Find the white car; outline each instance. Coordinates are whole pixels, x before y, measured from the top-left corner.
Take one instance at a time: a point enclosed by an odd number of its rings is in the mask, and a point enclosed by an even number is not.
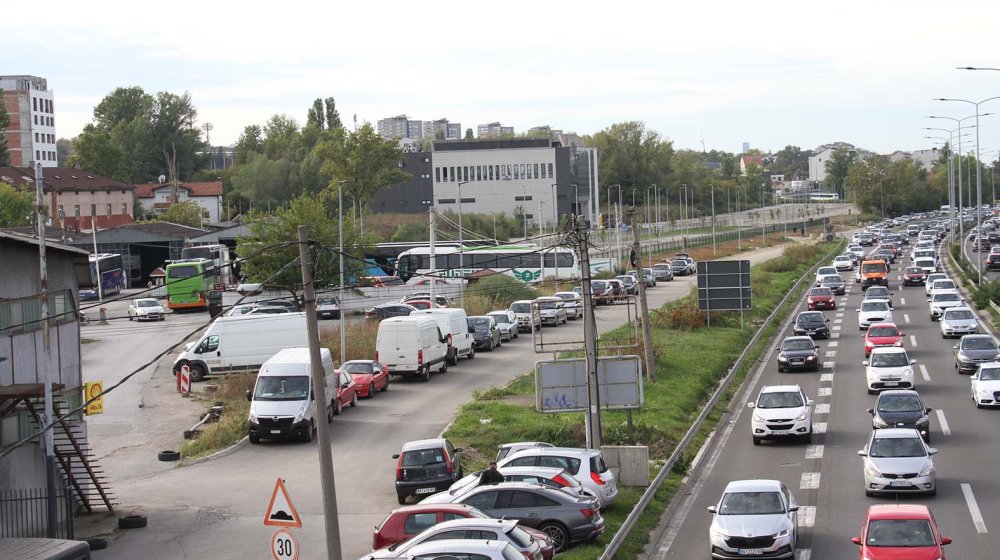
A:
[[[574,319],[574,320],[583,316],[583,300],[581,295],[572,291],[561,291],[554,294],[555,297],[563,298],[564,302],[563,307],[566,311],[568,317]]]
[[[1000,406],[1000,362],[988,362],[980,365],[978,370],[971,376],[971,393],[972,399],[977,408],[993,407]]]
[[[853,244],[848,247],[848,252],[855,256],[859,260],[863,259],[866,254],[864,249],[861,245]]]
[[[340,317],[340,308],[338,298],[328,295],[320,295],[316,301],[316,313],[318,319],[329,318],[334,319]]]
[[[849,256],[841,255],[836,257],[833,261],[833,266],[839,271],[848,270],[852,270],[854,267],[852,259]]]
[[[496,320],[497,326],[501,333],[501,342],[508,342],[519,336],[519,331],[517,317],[511,310],[495,310],[486,314]]]
[[[932,286],[935,281],[943,279],[948,279],[948,276],[944,273],[939,273],[935,272],[927,275],[925,279],[925,295],[930,296]]]
[[[837,268],[833,266],[823,266],[825,267],[820,267],[816,273],[815,280],[815,285],[819,286],[824,276],[837,275],[839,276],[839,272]]]
[[[563,302],[562,298],[551,296],[544,296],[535,299],[534,302],[537,306],[539,313],[542,325],[549,324],[556,326],[568,322],[568,315]]]
[[[956,290],[946,291],[942,290],[935,293],[928,298],[929,306],[929,314],[931,321],[938,321],[946,309],[959,306],[963,304],[964,300]]]
[[[867,330],[873,323],[893,322],[892,308],[888,300],[880,299],[865,299],[861,304],[858,310],[858,321],[860,330]]]
[[[913,262],[913,266],[923,269],[925,273],[930,274],[934,273],[938,271],[938,267],[937,263],[933,258],[927,257],[917,257]]]
[[[445,539],[424,542],[407,549],[405,560],[451,559],[502,560],[519,560],[525,557],[510,541],[500,540]]]
[[[541,484],[579,496],[584,494],[582,483],[564,469],[557,467],[548,467],[533,466],[529,467],[511,467],[497,468],[498,472],[504,476],[506,482],[527,482]],[[446,492],[455,498],[462,495],[481,484],[481,476],[483,471],[476,471],[453,483]]]
[[[865,367],[867,389],[869,394],[873,394],[883,389],[915,389],[915,377],[913,367],[917,360],[910,359],[905,349],[898,347],[874,347],[868,359],[862,362]]]
[[[538,330],[541,326],[541,318],[540,314],[533,312],[532,305],[532,300],[519,300],[514,302],[510,305],[509,310],[515,314],[519,330],[531,331]]]
[[[154,320],[163,321],[165,318],[165,311],[160,303],[155,298],[141,298],[132,300],[128,310],[129,321],[136,320],[140,321],[147,320]]]
[[[547,466],[564,468],[582,484],[585,494],[597,499],[602,508],[610,507],[614,502],[618,493],[615,476],[605,462],[600,450],[557,447],[532,447],[511,454],[498,463],[498,467],[502,468],[510,466]]]
[[[960,336],[967,334],[977,334],[979,330],[978,320],[975,314],[971,308],[964,306],[959,306],[946,309],[943,314],[940,320],[940,327],[942,338],[946,338]]]
[[[789,488],[779,480],[741,480],[728,483],[719,502],[707,508],[713,515],[710,531],[710,540],[714,558],[747,558],[756,557],[793,559],[797,543],[797,513],[799,506]]]
[[[957,287],[954,281],[950,279],[940,279],[933,282],[931,287],[930,294],[932,296],[939,291],[957,291]]]
[[[807,398],[799,385],[780,385],[776,386],[763,386],[756,400],[748,403],[748,407],[754,409],[751,425],[753,444],[759,446],[762,440],[796,437],[801,438],[806,442],[811,442],[813,430],[812,423],[812,409],[814,401]]]

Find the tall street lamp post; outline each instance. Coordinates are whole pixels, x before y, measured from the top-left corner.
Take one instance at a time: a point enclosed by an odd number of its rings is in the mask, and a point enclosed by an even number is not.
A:
[[[344,262],[344,231],[343,208],[343,196],[342,198],[343,185],[352,182],[352,180],[342,180],[338,182],[338,212],[339,272],[338,309],[339,307],[338,327],[340,335],[340,363],[342,364],[347,361],[346,356],[346,332],[344,300],[345,279]]]
[[[464,232],[462,222],[462,195],[461,188],[463,184],[469,183],[469,181],[458,181],[458,214],[459,244],[458,248],[459,256],[459,277],[461,284],[461,306],[464,307],[465,280],[464,265],[464,255],[463,232]]]
[[[955,150],[954,135],[961,130],[960,124],[958,128],[951,130],[941,128],[929,127],[924,127],[923,130],[948,132],[949,136],[947,140],[948,154],[949,206],[949,233],[953,232],[955,224],[956,198],[955,185],[955,169],[953,163]],[[937,139],[945,140],[939,137],[932,137]]]
[[[971,115],[961,118],[957,118],[933,115],[930,115],[926,118],[951,120],[957,124],[958,129],[957,173],[957,190],[958,218],[960,237],[960,243],[964,243],[964,221],[962,218],[963,202],[962,195],[962,172],[961,168],[962,146],[962,122],[971,118],[975,118],[975,115]]]
[[[552,196],[552,207],[553,215],[552,228],[553,234],[555,234],[559,223],[558,213],[558,209],[556,201],[557,197],[557,193],[556,192],[558,183],[551,184]]]

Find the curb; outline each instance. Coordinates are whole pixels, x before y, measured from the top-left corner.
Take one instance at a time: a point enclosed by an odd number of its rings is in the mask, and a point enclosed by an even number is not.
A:
[[[207,456],[189,460],[183,460],[179,466],[191,466],[207,462],[227,456],[233,453],[246,445],[249,441],[248,436],[244,436],[241,440],[225,449],[216,452]]]

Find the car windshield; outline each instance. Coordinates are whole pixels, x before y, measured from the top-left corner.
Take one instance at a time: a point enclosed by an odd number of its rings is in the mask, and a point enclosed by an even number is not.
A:
[[[909,365],[908,355],[904,352],[892,352],[888,353],[872,352],[870,363],[871,367],[900,367]]]
[[[833,291],[827,288],[817,288],[810,291],[810,296],[817,297],[817,296],[822,297],[824,296],[829,297],[833,297]]]
[[[402,456],[402,467],[414,467],[430,465],[444,462],[444,457],[441,448],[435,448],[431,449],[423,449],[404,452]]]
[[[803,406],[803,402],[801,396],[798,392],[767,392],[760,395],[756,407],[765,409],[786,408],[794,408]]]
[[[557,303],[553,301],[546,301],[537,301],[538,306],[540,309],[544,309],[548,310],[557,309]]]
[[[679,266],[683,267],[687,265],[687,261],[686,261],[682,259],[676,259],[671,262],[672,266]]]
[[[995,341],[991,338],[970,337],[963,339],[961,348],[964,350],[993,350],[997,348]]]
[[[317,305],[336,305],[336,299],[332,297],[321,297],[317,299]]]
[[[509,316],[504,313],[497,313],[488,315],[493,318],[499,324],[506,324],[510,323]]]
[[[562,292],[564,293],[556,293],[555,296],[565,300],[571,300],[576,299],[576,294],[574,293],[568,293]]]
[[[915,412],[923,410],[923,404],[917,396],[912,394],[905,394],[901,395],[885,395],[879,401],[877,410],[880,412]]]
[[[890,458],[921,457],[927,455],[920,437],[906,437],[902,438],[884,437],[873,439],[869,453],[869,457],[882,458]]]
[[[591,282],[591,286],[592,290],[603,290],[607,288],[607,286],[606,282],[598,280],[595,280]]]
[[[652,269],[656,271],[665,271],[668,267],[669,269],[669,265],[663,264],[655,264],[657,265],[653,265]]]
[[[530,313],[531,311],[529,303],[513,303],[510,308],[512,312],[519,313]]]
[[[979,379],[985,381],[995,381],[1000,380],[1000,368],[980,368],[979,373]]]
[[[875,286],[868,289],[865,293],[865,299],[875,299],[888,298],[889,292],[887,288],[879,286]]]
[[[960,310],[950,310],[945,313],[945,320],[970,320],[974,319],[973,313],[969,310],[962,309]]]
[[[867,263],[863,264],[862,269],[863,273],[886,273],[886,265],[880,262],[878,263]]]
[[[489,329],[491,326],[491,322],[488,318],[478,317],[479,318],[474,317],[469,319],[469,323],[477,329]]]
[[[921,274],[923,273],[923,269],[918,267],[908,267],[904,270],[906,274]]]
[[[718,515],[771,515],[784,513],[784,507],[779,492],[732,492],[724,495],[718,510]]]
[[[929,521],[921,519],[881,519],[870,521],[868,528],[866,545],[870,547],[928,547],[937,546]]]
[[[799,323],[825,322],[825,319],[822,313],[803,313],[798,316],[797,321]]]
[[[158,307],[159,305],[156,300],[148,299],[142,300],[137,300],[137,307]]]
[[[838,273],[835,267],[831,267],[827,266],[828,267],[822,267],[817,271],[821,275],[837,275]]]
[[[834,284],[843,283],[843,279],[839,276],[829,276],[823,276],[821,283],[828,284]]]
[[[897,328],[893,327],[884,326],[882,327],[873,327],[868,330],[868,337],[894,337],[899,336]]]
[[[254,400],[265,401],[302,400],[307,399],[309,387],[309,376],[259,376],[257,382],[254,394]]]
[[[373,374],[373,368],[370,362],[346,362],[341,369],[351,374]]]
[[[955,289],[956,287],[953,281],[949,280],[941,280],[939,281],[935,281],[933,285],[933,290],[950,289]]]
[[[787,340],[782,343],[781,350],[784,351],[802,351],[806,350],[810,351],[814,349],[815,346],[812,340],[806,340]]]
[[[870,311],[884,311],[888,310],[888,306],[886,302],[882,301],[866,301],[861,304],[861,311],[865,312]]]

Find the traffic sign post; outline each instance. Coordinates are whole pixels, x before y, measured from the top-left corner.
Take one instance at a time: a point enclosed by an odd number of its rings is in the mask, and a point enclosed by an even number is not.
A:
[[[302,522],[287,492],[282,479],[278,477],[263,521],[264,526],[290,527],[299,528],[302,526]]]
[[[287,528],[282,527],[275,530],[272,535],[270,544],[272,556],[274,560],[298,560],[299,556],[299,546],[296,538],[292,532]]]
[[[697,263],[697,278],[698,300],[699,309],[706,312],[710,326],[710,312],[714,310],[739,310],[741,317],[741,329],[743,324],[743,311],[752,307],[751,265],[749,260],[733,261],[702,261]]]

